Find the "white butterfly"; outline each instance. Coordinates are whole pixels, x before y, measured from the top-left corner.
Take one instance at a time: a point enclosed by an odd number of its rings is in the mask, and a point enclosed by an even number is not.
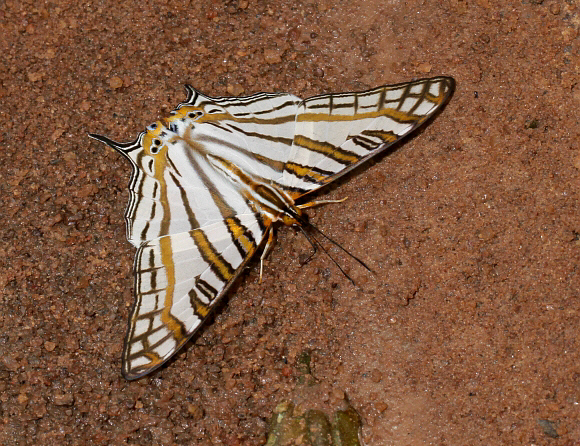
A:
[[[150,125],[133,143],[118,143],[96,133],[89,136],[111,146],[129,159],[133,166],[130,188],[130,200],[125,216],[129,241],[138,249],[134,265],[135,297],[123,351],[122,372],[126,379],[136,379],[159,367],[180,349],[203,323],[211,309],[223,295],[264,240],[268,240],[264,253],[272,246],[273,226],[279,223],[300,226],[305,224],[303,209],[317,203],[296,204],[303,196],[324,186],[385,149],[416,129],[446,103],[455,88],[451,77],[436,77],[354,93],[325,94],[303,100],[293,95],[264,93],[238,98],[210,98],[187,86],[187,99],[176,108],[168,118]]]

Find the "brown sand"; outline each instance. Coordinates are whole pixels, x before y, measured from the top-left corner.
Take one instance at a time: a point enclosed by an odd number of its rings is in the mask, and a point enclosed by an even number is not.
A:
[[[438,2],[359,0],[189,2],[0,1],[0,146],[3,153],[0,180],[0,443],[8,445],[43,444],[145,444],[256,445],[265,443],[267,419],[277,402],[294,397],[298,377],[296,357],[310,350],[314,374],[326,389],[320,403],[330,406],[345,393],[363,418],[363,436],[368,445],[521,445],[576,445],[580,438],[579,170],[580,166],[579,2],[550,0],[500,1],[443,0]],[[325,194],[325,198],[349,197],[348,201],[309,212],[315,224],[369,264],[377,274],[371,276],[347,258],[333,251],[360,287],[353,287],[321,253],[303,267],[297,259],[311,253],[304,236],[284,229],[266,267],[263,285],[258,285],[258,264],[254,261],[207,326],[168,366],[137,382],[127,382],[120,376],[120,355],[131,300],[133,248],[126,242],[123,218],[130,167],[119,155],[86,137],[90,131],[126,141],[184,99],[184,82],[210,95],[235,95],[284,90],[305,97],[325,92],[354,90],[442,74],[454,76],[459,87],[448,106],[424,131]]]

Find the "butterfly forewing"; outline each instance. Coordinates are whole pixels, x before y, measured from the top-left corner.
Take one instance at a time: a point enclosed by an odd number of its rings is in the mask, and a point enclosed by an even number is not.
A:
[[[260,215],[249,214],[228,218],[200,229],[158,238],[143,244],[138,250],[135,263],[135,290],[136,298],[130,317],[123,355],[123,374],[128,379],[138,378],[158,367],[175,353],[203,323],[210,310],[224,293],[262,240],[266,228],[261,225]]]
[[[445,76],[403,84],[380,87],[364,92],[321,95],[304,100],[300,106],[296,118],[296,132],[293,145],[285,172],[285,183],[294,190],[312,191],[336,179],[369,158],[379,153],[418,127],[446,102],[453,90],[454,80]]]
[[[303,100],[289,94],[262,93],[242,98],[210,98],[187,86],[188,97],[167,119],[154,123],[132,143],[117,143],[99,135],[90,135],[114,148],[133,162],[133,172],[130,183],[130,199],[126,215],[128,240],[139,248],[135,262],[135,297],[124,347],[122,371],[126,379],[135,379],[156,369],[178,351],[200,326],[268,234],[273,222],[280,220],[272,210],[289,207],[291,216],[301,213],[292,200],[322,187],[407,135],[433,115],[450,97],[455,82],[451,78],[437,77],[355,93],[327,94]],[[297,220],[290,218],[285,224],[298,224]]]

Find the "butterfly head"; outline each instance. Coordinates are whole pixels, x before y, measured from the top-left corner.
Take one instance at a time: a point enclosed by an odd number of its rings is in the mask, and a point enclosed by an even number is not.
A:
[[[283,190],[272,184],[258,183],[254,183],[251,188],[251,194],[249,198],[259,205],[263,214],[272,222],[279,222],[287,226],[302,226],[306,221],[307,215],[295,203],[292,197]]]

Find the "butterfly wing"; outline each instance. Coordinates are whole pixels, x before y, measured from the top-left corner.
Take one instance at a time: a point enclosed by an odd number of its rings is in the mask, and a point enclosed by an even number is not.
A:
[[[293,140],[296,109],[301,100],[292,95],[263,93],[244,98],[210,98],[187,86],[188,98],[178,106],[170,118],[151,125],[131,143],[118,143],[100,135],[90,135],[114,148],[130,160],[133,170],[129,186],[130,200],[125,214],[128,240],[138,248],[134,266],[135,296],[123,352],[122,373],[128,379],[136,379],[156,369],[180,349],[202,324],[210,310],[226,291],[262,241],[268,224],[230,180],[211,165],[212,156],[228,160],[257,179],[264,178],[274,180],[282,178],[286,157]]]
[[[220,222],[186,232],[161,237],[145,243],[138,249],[135,261],[135,300],[131,313],[123,351],[122,372],[125,378],[132,380],[140,377],[159,367],[181,348],[203,323],[212,308],[227,290],[259,245],[267,229],[263,226],[259,215],[247,214],[224,219]]]
[[[226,218],[253,212],[252,205],[240,195],[235,186],[212,166],[207,155],[212,155],[226,159],[257,178],[275,182],[282,177],[288,152],[293,142],[296,109],[301,100],[290,94],[263,93],[241,98],[213,98],[205,96],[188,86],[188,98],[176,108],[170,118],[151,125],[132,143],[118,143],[103,136],[92,134],[90,136],[113,147],[130,160],[133,170],[129,184],[130,198],[125,214],[128,241],[136,247],[147,241],[163,236],[185,232],[221,221]]]
[[[315,190],[336,179],[387,148],[419,127],[447,102],[454,89],[454,80],[449,77],[436,77],[402,84],[384,86],[363,92],[320,95],[304,100],[298,108],[296,119],[296,131],[285,169],[283,182],[299,196]]]
[[[180,133],[186,133],[187,126],[191,126],[191,137],[197,144],[202,144],[207,152],[217,157],[226,159],[259,181],[276,184],[282,187],[286,186],[282,181],[284,170],[295,132],[295,118],[301,99],[291,94],[269,93],[260,93],[247,97],[227,98],[213,98],[206,96],[187,85],[188,98],[178,106],[172,119],[180,128]],[[195,116],[199,116],[194,122],[181,120],[187,116]]]

